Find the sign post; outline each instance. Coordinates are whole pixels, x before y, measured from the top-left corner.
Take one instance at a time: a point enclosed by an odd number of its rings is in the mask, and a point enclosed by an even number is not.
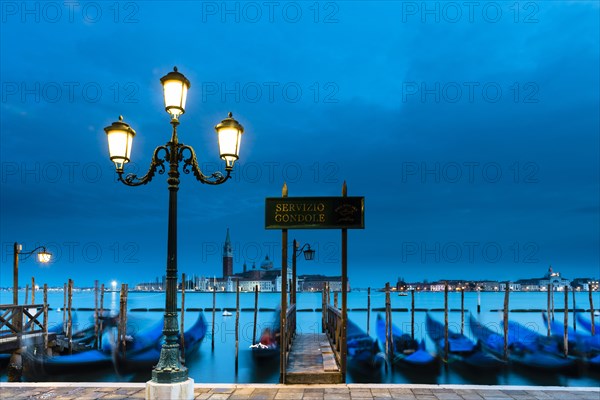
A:
[[[343,182],[342,197],[288,197],[288,189],[286,184],[283,185],[281,198],[265,198],[265,229],[281,229],[282,235],[281,299],[280,330],[280,347],[281,351],[280,364],[280,382],[285,384],[285,375],[287,356],[287,335],[294,333],[285,332],[287,312],[287,251],[288,229],[341,229],[341,249],[342,335],[340,350],[340,367],[344,383],[346,374],[347,340],[347,288],[348,284],[347,269],[347,229],[364,229],[364,197],[347,197],[347,182]]]

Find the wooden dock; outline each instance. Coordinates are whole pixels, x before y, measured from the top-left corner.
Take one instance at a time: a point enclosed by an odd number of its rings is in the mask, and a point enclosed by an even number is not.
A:
[[[47,332],[47,317],[42,304],[32,305],[0,305],[0,352],[11,352],[19,349],[25,346],[33,346],[44,345],[51,341],[55,340],[56,334]],[[40,319],[43,315],[43,321]]]
[[[343,382],[343,375],[336,361],[333,350],[325,333],[310,333],[306,334],[298,334],[294,339],[288,357],[288,361],[286,366],[285,383],[292,384],[334,384]]]

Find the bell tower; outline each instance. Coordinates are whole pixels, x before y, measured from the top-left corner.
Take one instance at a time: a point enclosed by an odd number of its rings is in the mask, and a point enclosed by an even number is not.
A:
[[[226,239],[223,248],[223,277],[225,278],[229,276],[233,275],[233,252],[230,237],[229,228],[227,228]]]

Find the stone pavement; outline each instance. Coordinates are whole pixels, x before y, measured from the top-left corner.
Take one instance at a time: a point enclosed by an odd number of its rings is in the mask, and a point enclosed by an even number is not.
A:
[[[443,385],[342,384],[334,385],[299,385],[233,384],[196,384],[195,389],[195,399],[222,399],[305,400],[347,400],[388,399],[417,400],[586,400],[600,400],[600,388],[594,388],[493,386]],[[145,383],[0,383],[0,399],[62,399],[143,399],[145,394]]]

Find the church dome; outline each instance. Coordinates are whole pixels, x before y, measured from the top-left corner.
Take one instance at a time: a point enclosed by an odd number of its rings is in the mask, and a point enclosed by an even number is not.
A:
[[[273,268],[273,264],[272,262],[267,255],[263,261],[260,266],[260,268],[266,270],[270,270]]]

